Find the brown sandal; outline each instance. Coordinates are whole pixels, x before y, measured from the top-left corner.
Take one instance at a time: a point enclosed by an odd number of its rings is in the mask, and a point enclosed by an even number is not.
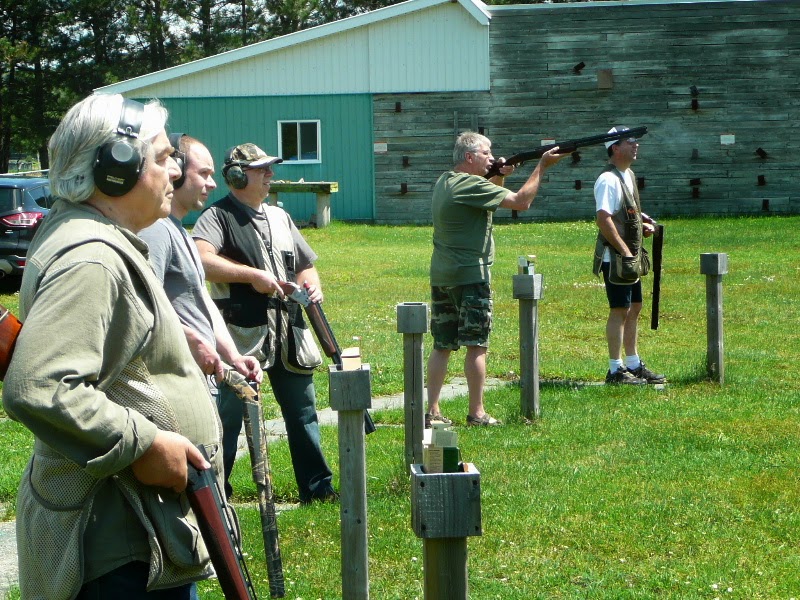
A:
[[[424,425],[425,429],[429,429],[432,427],[432,423],[442,423],[448,425],[452,425],[452,420],[449,419],[440,414],[435,415],[430,413],[425,413]]]
[[[466,421],[467,425],[472,426],[491,426],[502,425],[502,422],[492,417],[486,412],[482,417],[475,417],[468,415]]]

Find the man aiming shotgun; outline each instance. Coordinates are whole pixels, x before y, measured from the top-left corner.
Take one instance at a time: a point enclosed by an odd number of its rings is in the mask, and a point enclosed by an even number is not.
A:
[[[515,192],[503,187],[503,177],[513,172],[514,166],[494,159],[489,138],[474,132],[464,132],[456,139],[453,151],[453,168],[440,176],[433,189],[432,202],[433,232],[433,251],[430,263],[431,307],[431,334],[435,343],[427,364],[428,409],[425,416],[425,425],[429,428],[433,422],[451,422],[440,412],[439,399],[452,353],[465,346],[464,371],[469,390],[469,408],[465,423],[476,426],[493,426],[501,423],[486,412],[483,399],[486,376],[486,358],[492,321],[492,293],[490,283],[490,272],[494,259],[493,216],[496,209],[527,210],[536,196],[546,170],[567,156],[558,154],[557,146],[545,151],[524,184]],[[499,163],[499,174],[487,180],[490,170]]]

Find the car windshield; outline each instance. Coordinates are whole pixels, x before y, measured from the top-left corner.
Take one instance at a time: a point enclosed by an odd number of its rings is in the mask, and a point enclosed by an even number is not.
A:
[[[11,188],[0,188],[0,212],[5,212],[13,210],[16,208],[15,203],[15,189]]]

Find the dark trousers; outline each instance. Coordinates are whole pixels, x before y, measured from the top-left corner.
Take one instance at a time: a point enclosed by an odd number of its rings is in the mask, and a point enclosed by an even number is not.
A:
[[[308,502],[317,497],[324,497],[333,490],[331,485],[332,473],[326,461],[320,445],[321,438],[316,408],[316,399],[312,376],[294,373],[286,370],[279,357],[275,365],[265,370],[284,419],[292,462],[301,502]],[[223,426],[223,457],[225,469],[225,486],[228,497],[233,492],[228,480],[235,461],[238,439],[242,428],[243,404],[228,385],[220,385],[217,398],[218,407]]]
[[[135,561],[126,564],[102,576],[83,585],[75,600],[105,600],[112,598],[119,600],[197,600],[196,584],[192,583],[172,588],[147,592],[146,587],[148,579],[149,564],[139,561]]]

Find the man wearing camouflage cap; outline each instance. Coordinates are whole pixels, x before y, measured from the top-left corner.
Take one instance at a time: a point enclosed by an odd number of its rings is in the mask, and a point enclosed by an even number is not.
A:
[[[310,300],[321,302],[323,297],[319,276],[313,263],[318,258],[283,209],[265,203],[273,174],[272,166],[283,160],[270,156],[253,143],[245,143],[227,150],[222,170],[223,177],[230,190],[228,195],[202,213],[192,232],[207,278],[211,283],[211,294],[240,353],[256,357],[266,372],[285,421],[290,450],[301,503],[335,500],[337,495],[331,484],[332,473],[322,452],[312,372],[323,361],[312,335],[303,319],[302,308],[296,302],[286,302],[279,283],[288,281],[309,286]],[[218,401],[223,427],[223,448],[227,494],[232,492],[229,482],[242,423],[242,402],[224,385],[220,390]]]

